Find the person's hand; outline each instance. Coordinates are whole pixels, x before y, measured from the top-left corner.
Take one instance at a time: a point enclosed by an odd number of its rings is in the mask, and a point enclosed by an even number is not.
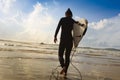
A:
[[[82,24],[78,22],[80,21],[76,21],[77,24],[80,25]]]
[[[84,24],[82,24],[78,21],[76,21],[77,24],[81,26],[84,26]]]
[[[56,43],[57,42],[57,38],[55,37],[54,39],[54,43]]]
[[[84,26],[84,24],[81,24],[81,26]]]

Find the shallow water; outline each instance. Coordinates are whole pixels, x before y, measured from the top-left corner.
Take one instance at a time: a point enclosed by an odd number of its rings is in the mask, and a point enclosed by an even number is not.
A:
[[[8,41],[0,40],[0,80],[49,80],[51,73],[52,69],[56,68],[57,65],[59,65],[58,60],[57,52],[58,48],[58,45],[44,45],[36,43],[26,43],[20,42]],[[104,49],[86,48],[78,48],[74,55],[72,62],[80,71],[82,76],[83,80],[120,80],[120,50],[110,49]],[[68,80],[80,80],[79,74],[72,65],[70,65],[68,73]],[[62,68],[58,69],[59,70]],[[54,80],[56,79],[51,79]]]

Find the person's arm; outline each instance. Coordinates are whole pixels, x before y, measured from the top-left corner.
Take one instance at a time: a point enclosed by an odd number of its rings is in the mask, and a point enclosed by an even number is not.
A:
[[[85,25],[78,22],[80,21],[75,21],[74,19],[74,23],[75,23],[81,26],[83,26]]]
[[[56,29],[54,37],[54,41],[56,44],[57,39],[57,35],[59,31],[61,24],[62,20],[61,18]]]

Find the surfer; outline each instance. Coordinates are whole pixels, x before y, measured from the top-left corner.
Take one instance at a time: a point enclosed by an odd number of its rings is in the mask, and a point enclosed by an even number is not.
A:
[[[57,40],[57,35],[59,31],[59,30],[61,26],[61,34],[59,47],[58,54],[60,64],[62,68],[61,72],[60,73],[60,74],[64,74],[65,79],[67,75],[68,66],[69,68],[70,59],[70,55],[73,45],[73,39],[72,35],[73,25],[74,23],[78,23],[73,19],[72,18],[73,15],[71,10],[70,9],[69,7],[68,9],[65,13],[65,17],[62,17],[59,22],[55,32],[54,39],[55,44]],[[63,58],[64,52],[65,50],[65,59]]]

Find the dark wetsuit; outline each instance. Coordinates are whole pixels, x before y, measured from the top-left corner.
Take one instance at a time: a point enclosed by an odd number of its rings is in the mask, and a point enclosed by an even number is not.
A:
[[[62,18],[61,18],[58,25],[55,33],[55,36],[56,38],[59,31],[59,30],[61,26],[61,35],[59,47],[59,53],[58,51],[59,55],[59,59],[61,66],[61,67],[65,67],[67,69],[65,71],[66,73],[70,62],[70,55],[73,45],[73,39],[72,35],[73,25],[75,22],[71,17],[64,17]],[[64,50],[65,52],[65,61],[63,57],[64,53]]]

